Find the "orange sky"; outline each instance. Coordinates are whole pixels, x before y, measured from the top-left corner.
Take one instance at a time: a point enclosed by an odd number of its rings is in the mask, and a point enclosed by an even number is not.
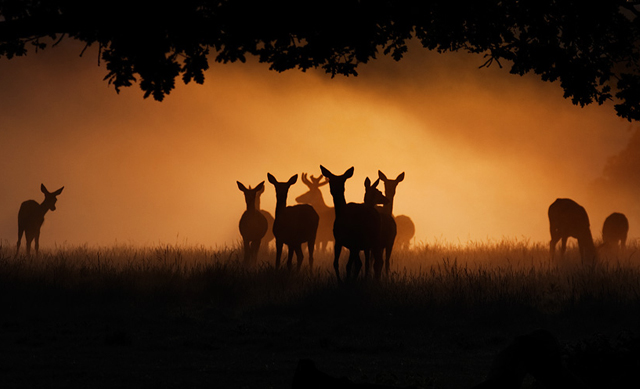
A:
[[[0,60],[0,239],[3,244],[16,244],[18,205],[27,198],[41,201],[40,182],[52,190],[65,186],[55,212],[47,214],[41,237],[41,247],[65,244],[111,245],[116,242],[140,244],[183,243],[217,247],[234,244],[240,239],[237,224],[245,204],[235,180],[255,187],[270,171],[280,182],[304,171],[318,176],[320,163],[338,174],[355,165],[355,177],[347,182],[347,201],[362,202],[364,177],[376,178],[378,168],[392,178],[404,170],[406,177],[396,192],[395,213],[410,215],[416,224],[416,239],[424,243],[500,240],[504,237],[548,241],[547,206],[558,197],[570,197],[587,207],[595,237],[599,237],[603,220],[612,211],[627,212],[624,204],[604,204],[588,192],[589,185],[601,175],[607,159],[623,150],[632,134],[630,123],[616,117],[610,106],[578,108],[563,98],[560,88],[534,78],[509,75],[506,68],[477,69],[484,59],[463,54],[439,55],[416,49],[398,63],[385,59],[361,67],[359,77],[333,78],[318,72],[272,72],[260,64],[213,65],[203,85],[181,85],[161,103],[143,97],[137,85],[118,94],[103,79],[107,69],[97,66],[97,50],[88,50],[81,59],[82,46],[69,42],[60,47],[22,58]],[[273,186],[267,183],[262,199],[263,208],[273,212],[276,201]],[[307,189],[300,181],[290,190],[290,202]],[[332,204],[329,192],[324,188],[325,202]],[[638,236],[631,218],[631,236]]]

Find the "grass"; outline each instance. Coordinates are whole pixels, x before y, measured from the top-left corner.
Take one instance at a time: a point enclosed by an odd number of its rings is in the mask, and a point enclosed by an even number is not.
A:
[[[287,387],[298,357],[315,357],[328,372],[359,379],[409,384],[418,376],[421,387],[466,387],[484,377],[493,355],[515,336],[537,328],[548,328],[568,344],[582,344],[596,334],[613,339],[623,332],[635,334],[640,320],[640,264],[634,244],[618,257],[611,256],[590,267],[581,264],[573,247],[564,260],[550,261],[546,245],[520,239],[459,244],[438,243],[394,253],[391,274],[378,281],[363,279],[353,285],[339,287],[335,281],[331,253],[317,253],[313,273],[305,265],[300,273],[273,268],[275,252],[263,251],[261,264],[251,269],[243,266],[240,246],[217,249],[177,245],[92,247],[84,246],[43,250],[38,257],[13,256],[13,246],[0,245],[0,302],[5,313],[0,318],[0,341],[10,344],[17,355],[25,355],[34,347],[70,350],[59,358],[77,361],[78,349],[89,354],[85,384],[95,385],[94,379],[104,373],[90,361],[95,357],[112,375],[116,361],[106,362],[93,354],[96,348],[128,346],[130,353],[167,369],[167,377],[159,373],[152,383],[170,382],[170,355],[179,355],[201,370],[189,373],[191,387],[204,387],[226,375],[206,364],[216,355],[215,366],[224,366],[234,372],[241,360],[246,373],[227,382],[235,387]],[[34,369],[12,358],[4,369],[17,388],[23,383],[14,373]],[[123,371],[115,375],[111,383],[123,387],[139,385],[138,375],[130,376]],[[47,374],[42,368],[30,379],[46,381]],[[68,374],[78,374],[74,367],[59,367]]]

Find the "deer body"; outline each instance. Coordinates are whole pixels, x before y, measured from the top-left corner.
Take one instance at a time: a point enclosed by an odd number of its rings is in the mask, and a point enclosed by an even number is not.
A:
[[[319,222],[316,240],[318,247],[321,251],[325,251],[328,247],[329,242],[333,241],[333,226],[335,218],[335,209],[326,205],[320,187],[327,185],[329,180],[321,181],[322,176],[315,178],[313,175],[308,178],[306,173],[302,173],[302,182],[307,186],[309,190],[295,199],[296,203],[303,203],[310,204],[315,209],[319,216]]]
[[[307,243],[309,255],[309,265],[311,270],[313,265],[313,254],[319,220],[319,216],[312,206],[307,204],[300,204],[293,206],[286,206],[289,187],[297,181],[297,175],[292,176],[287,182],[278,182],[273,175],[268,173],[269,182],[274,185],[276,192],[276,205],[275,218],[273,226],[273,232],[276,242],[276,261],[275,266],[279,269],[282,250],[285,243],[288,247],[288,254],[287,267],[291,270],[293,254],[296,253],[297,263],[297,269],[299,270],[303,261],[302,244]]]
[[[339,267],[339,259],[342,248],[346,247],[349,251],[349,259],[347,265],[347,279],[356,278],[362,265],[359,252],[364,250],[366,258],[372,251],[374,255],[374,266],[378,277],[382,265],[377,243],[380,230],[380,215],[371,204],[347,203],[344,194],[346,180],[353,175],[354,167],[349,168],[343,175],[337,176],[322,166],[320,166],[323,175],[329,179],[330,190],[334,202],[335,218],[333,231],[335,240],[334,247],[334,268],[338,281],[341,282]],[[351,274],[351,267],[356,265],[353,276]]]
[[[49,210],[53,211],[56,209],[55,205],[57,201],[57,197],[62,191],[64,187],[50,193],[42,183],[41,190],[44,194],[45,198],[42,203],[38,203],[34,200],[27,200],[21,204],[18,214],[18,240],[17,242],[16,257],[19,253],[22,235],[24,233],[26,241],[26,254],[30,255],[31,242],[35,239],[35,250],[37,255],[39,251],[39,239],[41,227],[44,221],[44,216]]]
[[[590,228],[589,218],[584,208],[571,199],[564,199],[560,198],[551,204],[548,210],[551,237],[550,246],[551,257],[553,258],[555,253],[555,247],[560,239],[561,241],[561,256],[564,256],[566,249],[566,242],[569,237],[577,238],[582,261],[591,261],[595,260],[596,252]]]
[[[378,172],[379,179],[383,181],[385,188],[385,196],[389,202],[378,208],[381,213],[381,239],[385,256],[385,270],[387,274],[389,273],[390,261],[391,255],[397,235],[397,226],[395,218],[393,216],[393,203],[396,191],[397,185],[404,180],[404,172],[398,175],[396,179],[389,179],[383,172],[379,171]]]
[[[401,250],[405,250],[409,248],[411,241],[415,234],[415,226],[412,220],[408,216],[404,215],[393,216],[397,227],[396,241],[395,246]]]
[[[259,191],[264,190],[264,181],[259,184],[254,188],[246,188],[243,184],[238,181],[237,183],[238,187],[244,194],[246,206],[246,210],[242,215],[239,224],[239,229],[243,239],[244,251],[244,260],[246,264],[256,265],[258,253],[262,238],[265,236],[268,226],[267,221],[263,214],[256,208],[256,198]]]
[[[603,245],[607,248],[625,248],[629,227],[628,220],[624,214],[620,213],[614,212],[605,219],[602,230]]]
[[[260,198],[264,190],[264,184],[261,189],[257,193],[256,198],[255,207],[265,218],[267,222],[267,231],[262,239],[261,243],[261,247],[267,248],[272,240],[274,239],[273,230],[274,217],[266,210],[261,209],[261,205]]]

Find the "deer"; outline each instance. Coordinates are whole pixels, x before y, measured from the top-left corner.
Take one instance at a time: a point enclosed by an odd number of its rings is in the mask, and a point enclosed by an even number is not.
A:
[[[244,258],[245,264],[252,265],[256,264],[261,241],[267,232],[268,226],[267,220],[256,206],[256,199],[260,191],[264,191],[264,180],[254,188],[246,188],[241,182],[237,181],[238,188],[244,193],[246,208],[239,221],[239,230],[243,239],[244,253]]]
[[[389,273],[391,255],[397,235],[397,223],[393,214],[393,203],[396,192],[396,188],[399,183],[403,181],[405,176],[404,171],[394,179],[387,178],[385,174],[378,169],[378,179],[383,181],[385,189],[385,196],[389,201],[381,207],[377,208],[381,214],[381,220],[382,224],[381,229],[381,238],[383,246],[383,250],[385,255],[385,271],[388,276]]]
[[[279,269],[283,245],[286,244],[288,248],[288,253],[287,268],[291,271],[293,254],[296,253],[297,263],[297,270],[300,270],[303,260],[302,244],[307,243],[309,258],[309,269],[313,270],[313,256],[316,237],[319,221],[319,216],[312,206],[307,204],[299,204],[292,206],[286,206],[289,188],[297,182],[297,174],[293,176],[286,182],[278,182],[274,176],[268,173],[268,179],[270,183],[274,185],[276,193],[276,203],[275,218],[273,226],[273,233],[275,237],[276,245],[276,258],[275,267]]]
[[[555,248],[559,240],[561,240],[561,257],[563,257],[566,250],[566,242],[569,237],[573,237],[577,239],[581,258],[583,262],[589,261],[593,263],[596,259],[596,252],[591,232],[589,219],[586,210],[573,200],[564,198],[558,198],[549,206],[548,213],[551,237],[550,244],[550,252],[552,260],[555,254]]]
[[[359,253],[364,250],[365,257],[374,253],[374,270],[378,279],[382,265],[382,260],[378,240],[380,229],[380,215],[371,204],[359,203],[347,203],[344,194],[346,180],[352,177],[354,172],[354,167],[349,168],[341,175],[335,175],[320,164],[321,173],[329,180],[330,190],[334,204],[335,218],[333,230],[334,236],[334,268],[338,283],[342,283],[339,267],[339,260],[342,248],[346,247],[349,251],[349,258],[346,269],[346,280],[350,281],[356,279],[362,265]],[[355,268],[352,275],[352,268],[355,264]]]
[[[256,197],[256,209],[266,218],[267,222],[267,231],[262,239],[261,243],[261,247],[268,247],[271,241],[274,240],[273,230],[274,217],[267,211],[261,208],[261,203],[260,198],[263,193],[265,189],[264,185],[258,191]]]
[[[17,243],[16,256],[19,254],[22,236],[24,232],[26,243],[26,255],[30,256],[31,243],[35,238],[35,247],[36,257],[39,253],[39,240],[41,228],[44,221],[45,214],[50,210],[55,212],[56,208],[57,196],[60,195],[64,188],[64,186],[53,192],[49,192],[45,186],[41,183],[41,190],[45,197],[41,204],[34,200],[28,200],[23,202],[19,208],[18,217],[18,239]]]
[[[323,176],[321,175],[317,178],[312,175],[308,178],[307,173],[302,173],[301,178],[303,182],[309,190],[303,194],[295,198],[295,202],[302,204],[309,204],[314,207],[320,218],[316,240],[319,250],[324,252],[328,247],[329,242],[333,240],[333,225],[335,218],[335,213],[334,208],[327,205],[324,200],[320,187],[329,183],[328,179],[322,180]]]
[[[376,278],[379,278],[383,264],[383,251],[388,248],[388,244],[391,234],[395,239],[395,223],[391,215],[386,214],[379,205],[386,208],[390,201],[377,187],[380,181],[378,178],[373,184],[367,176],[364,183],[365,187],[365,193],[363,203],[364,204],[375,209],[380,214],[380,228],[374,245],[369,252],[369,256],[365,251],[365,279],[369,273],[369,265],[370,257],[373,256],[374,260],[374,270],[376,274]],[[394,244],[392,240],[391,246]]]
[[[405,250],[409,249],[412,240],[415,234],[415,226],[413,222],[409,216],[405,215],[393,216],[397,227],[396,242],[394,246],[401,250]]]
[[[616,212],[614,212],[606,218],[603,224],[602,231],[603,247],[607,249],[615,248],[616,249],[620,248],[624,250],[626,243],[629,228],[629,224],[628,220],[624,214]]]

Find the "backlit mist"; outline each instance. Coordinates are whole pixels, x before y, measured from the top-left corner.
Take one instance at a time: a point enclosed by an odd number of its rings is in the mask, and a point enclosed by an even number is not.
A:
[[[320,163],[338,175],[354,165],[356,174],[347,183],[347,201],[362,202],[365,177],[376,178],[379,169],[392,178],[404,171],[407,178],[398,186],[393,213],[409,215],[416,225],[416,243],[485,241],[512,238],[549,241],[547,207],[558,197],[570,197],[585,207],[589,214],[594,238],[599,239],[603,219],[615,210],[629,216],[631,240],[639,236],[640,214],[633,194],[623,185],[607,190],[605,168],[624,152],[637,127],[616,117],[611,106],[576,107],[562,97],[561,88],[535,78],[509,75],[505,68],[478,69],[483,57],[460,54],[437,55],[415,48],[400,63],[384,58],[359,68],[360,76],[331,78],[320,72],[274,72],[257,63],[212,66],[203,85],[180,85],[161,103],[143,97],[137,85],[117,93],[103,79],[107,69],[98,65],[97,48],[79,55],[83,47],[69,42],[58,47],[0,63],[0,241],[13,246],[17,238],[17,212],[22,200],[43,200],[40,183],[52,190],[65,186],[54,211],[45,216],[40,246],[181,243],[215,247],[235,245],[240,239],[237,223],[246,205],[235,181],[254,187],[272,173],[280,182],[303,172],[318,176]],[[276,193],[267,181],[261,207],[274,213]],[[307,188],[299,181],[289,192],[289,204]],[[333,205],[328,187],[322,187],[326,204]],[[627,170],[623,168],[617,180],[623,182]],[[628,171],[638,171],[632,161]]]

